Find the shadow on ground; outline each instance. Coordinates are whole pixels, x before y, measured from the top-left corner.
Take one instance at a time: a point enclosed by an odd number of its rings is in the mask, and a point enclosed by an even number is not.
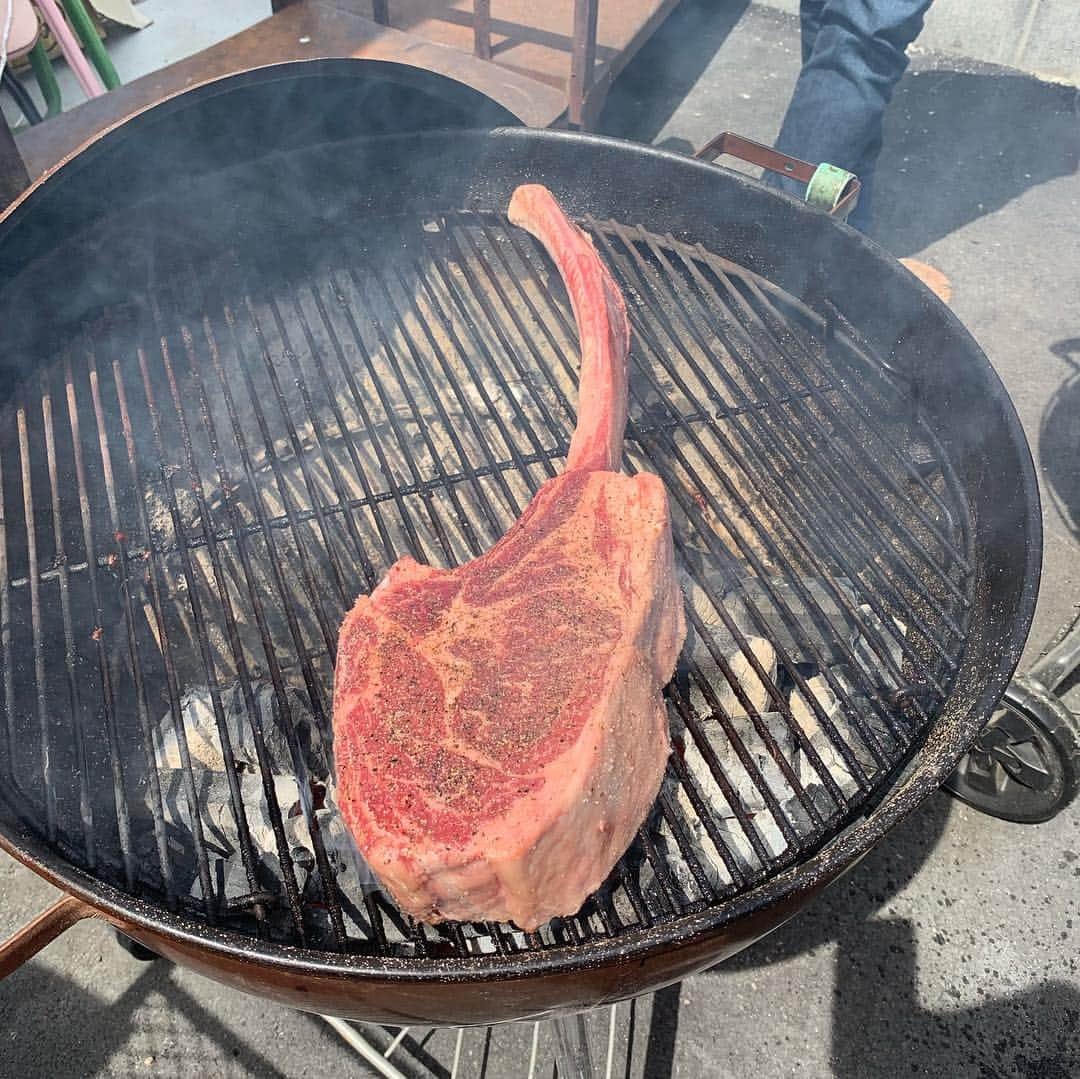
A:
[[[876,180],[874,237],[897,256],[910,255],[1048,181],[1077,172],[1080,159],[1080,89],[1041,82],[1011,70],[938,56],[918,58],[898,87],[886,118],[885,140]],[[616,81],[598,125],[602,133],[646,143],[656,142],[662,129],[678,113],[679,136],[663,139],[663,147],[685,152],[726,127],[762,142],[772,143],[792,80],[771,77],[777,67],[792,64],[770,44],[778,34],[790,38],[788,55],[798,44],[797,21],[749,6],[745,0],[684,0]]]
[[[683,0],[617,79],[599,123],[602,134],[651,144],[717,54],[749,6],[749,0]],[[690,146],[671,146],[668,139],[665,148],[682,149]]]
[[[1047,403],[1040,421],[1038,442],[1043,478],[1055,508],[1074,538],[1080,539],[1080,337],[1058,341],[1050,350],[1063,361],[1067,374]]]
[[[1067,1079],[1080,1074],[1080,993],[1067,982],[1048,981],[1026,992],[1002,996],[998,988],[978,985],[985,972],[973,966],[957,970],[951,993],[959,999],[956,1010],[941,1011],[926,1009],[918,998],[916,928],[907,920],[882,916],[892,898],[912,880],[940,840],[953,803],[946,796],[938,794],[805,912],[756,945],[712,970],[712,978],[787,960],[834,942],[837,948],[832,1011],[831,1052],[834,1074],[841,1079],[890,1079],[901,1074],[977,1076],[981,1079]],[[668,1079],[672,1072],[679,1018],[679,986],[674,986],[657,994],[644,1074],[650,1079]],[[959,1005],[960,998],[970,999],[973,984],[978,995],[994,998],[973,1007]]]
[[[150,1057],[176,1058],[174,1041],[185,1033],[174,1021],[181,1018],[192,1028],[228,1051],[241,1073],[272,1079],[283,1075],[268,1058],[238,1043],[233,1032],[173,981],[174,967],[164,961],[149,963],[122,994],[111,1002],[77,987],[71,979],[57,974],[39,963],[31,962],[0,984],[0,1015],[4,1032],[0,1074],[14,1076],[98,1075],[104,1071],[112,1056],[138,1035],[140,1051]],[[161,1028],[141,1005],[154,994],[166,997],[168,1010],[160,1014],[167,1027]],[[195,1073],[199,1070],[198,1058],[185,1058]]]
[[[886,119],[885,140],[877,174],[876,217],[871,235],[897,256],[909,255],[1049,180],[1076,173],[1080,164],[1080,89],[1044,83],[999,68],[975,73],[936,69],[906,76],[898,88]]]

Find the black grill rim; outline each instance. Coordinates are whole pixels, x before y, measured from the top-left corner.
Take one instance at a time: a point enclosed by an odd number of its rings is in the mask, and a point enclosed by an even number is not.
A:
[[[996,375],[955,316],[919,285],[914,285],[958,348],[965,346],[982,372],[995,420],[1018,459],[1020,487],[1028,511],[1021,566],[1022,604],[1013,613],[1005,649],[997,668],[964,714],[954,714],[948,706],[908,767],[907,780],[884,795],[881,803],[808,860],[727,903],[648,929],[630,930],[618,938],[603,938],[586,945],[550,948],[530,956],[479,956],[460,959],[342,956],[256,942],[240,932],[224,931],[175,915],[124,894],[76,868],[20,827],[0,836],[0,846],[51,881],[105,913],[112,920],[231,957],[241,956],[286,972],[380,977],[420,981],[479,981],[593,965],[706,940],[739,919],[785,901],[805,897],[838,875],[941,785],[991,712],[1013,673],[1033,615],[1041,561],[1041,523],[1034,466],[1017,417]],[[502,130],[489,134],[437,136],[455,141],[482,139],[518,158],[551,153],[556,176],[560,162],[576,155],[595,157],[599,166],[622,154],[653,170],[681,170],[686,179],[724,199],[743,194],[759,204],[764,193],[748,180],[678,155],[603,138],[562,133]],[[914,283],[866,238],[832,222],[823,227],[846,233],[845,246],[875,261],[882,274],[876,283],[911,290]],[[34,197],[52,177],[39,180],[0,220],[3,233],[32,211]],[[786,216],[804,224],[815,213],[787,198],[768,194]],[[125,126],[124,136],[132,135],[146,118],[146,113]],[[58,179],[68,179],[88,163],[83,159],[76,168],[61,169]],[[200,93],[195,91],[183,96],[190,102]],[[176,99],[159,108],[176,108]]]
[[[943,784],[983,726],[977,707],[944,731],[940,723],[931,739],[907,768],[912,774],[863,820],[850,826],[817,854],[727,902],[647,929],[634,928],[616,937],[600,937],[586,943],[545,948],[525,955],[487,955],[464,958],[375,956],[317,951],[261,941],[241,932],[215,927],[165,911],[157,905],[132,897],[72,866],[25,831],[14,839],[0,831],[0,847],[52,883],[103,912],[120,926],[131,925],[186,945],[193,945],[226,958],[240,957],[288,974],[401,980],[421,983],[486,982],[547,973],[562,973],[691,946],[720,936],[726,928],[769,908],[810,898],[846,871]],[[1002,674],[987,691],[991,709],[1001,697],[1013,674]],[[716,961],[711,956],[701,962],[702,969]],[[928,756],[935,761],[929,772],[924,765]]]

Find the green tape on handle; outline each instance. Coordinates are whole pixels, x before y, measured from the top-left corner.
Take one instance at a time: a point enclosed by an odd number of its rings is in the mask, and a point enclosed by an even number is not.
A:
[[[808,204],[830,213],[834,212],[850,182],[857,177],[852,173],[827,163],[821,163],[816,169],[807,186],[805,200]]]

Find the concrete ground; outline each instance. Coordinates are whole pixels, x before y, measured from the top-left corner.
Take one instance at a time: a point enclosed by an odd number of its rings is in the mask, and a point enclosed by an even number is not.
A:
[[[939,794],[804,914],[754,948],[708,973],[617,1011],[615,1075],[631,1077],[825,1077],[865,1079],[906,1076],[1059,1079],[1080,1075],[1080,804],[1049,824],[1028,828],[993,821]],[[1030,652],[1033,657],[1080,601],[1077,543],[1080,491],[1080,184],[1078,92],[996,69],[921,54],[900,88],[889,119],[875,236],[896,255],[917,255],[943,270],[954,284],[953,307],[986,350],[1015,399],[1036,454],[1043,484],[1046,557],[1043,592]],[[118,948],[104,926],[78,926],[0,986],[0,1076],[252,1076],[361,1075],[369,1073],[321,1021],[226,989],[164,964],[141,965]],[[793,19],[743,3],[687,0],[615,87],[602,127],[608,132],[687,149],[726,127],[768,143],[774,138],[797,72],[798,40]],[[533,1028],[525,1026],[465,1037],[461,1075],[526,1076]],[[54,896],[52,889],[8,860],[0,860],[0,935],[22,925]],[[413,1032],[393,1061],[448,1076],[454,1035]],[[541,1029],[539,1075],[550,1076],[550,1030]],[[603,1050],[606,1016],[593,1017],[594,1051]]]

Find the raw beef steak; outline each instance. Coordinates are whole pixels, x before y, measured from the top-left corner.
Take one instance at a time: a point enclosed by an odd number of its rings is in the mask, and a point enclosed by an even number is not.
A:
[[[579,328],[582,355],[578,422],[564,474],[546,482],[508,533],[482,557],[450,571],[401,558],[370,596],[361,596],[341,627],[335,684],[334,725],[338,799],[346,823],[373,869],[404,912],[422,920],[505,920],[531,931],[554,916],[573,914],[606,877],[629,844],[656,797],[670,749],[661,690],[673,670],[685,633],[682,601],[674,569],[668,503],[662,483],[655,475],[618,473],[627,410],[629,329],[622,295],[586,236],[568,220],[545,187],[518,187],[509,206],[509,220],[531,232],[546,247],[566,284]]]

